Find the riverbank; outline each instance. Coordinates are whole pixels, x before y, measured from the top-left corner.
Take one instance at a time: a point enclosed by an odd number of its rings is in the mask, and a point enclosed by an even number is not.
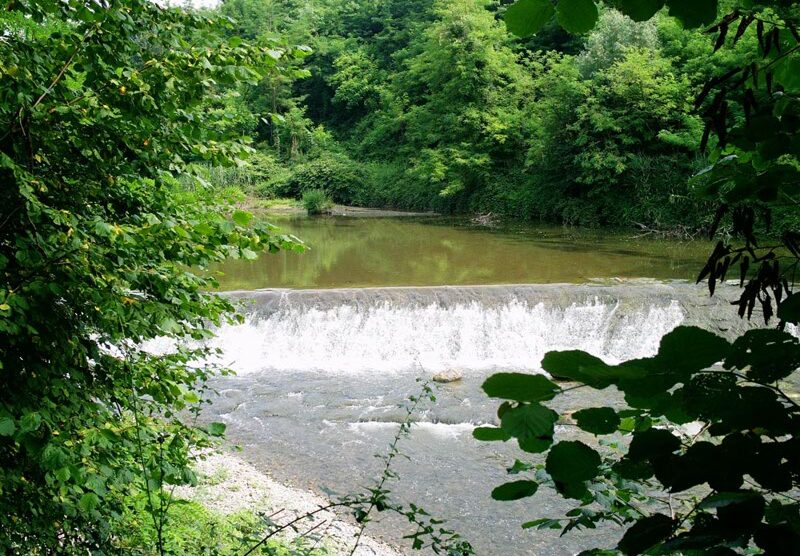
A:
[[[247,197],[238,204],[241,209],[249,211],[257,215],[306,216],[307,211],[299,200],[290,198],[262,199]],[[374,217],[408,217],[437,216],[436,212],[417,212],[378,208],[372,208],[335,204],[326,212],[326,216],[339,216],[365,218]]]
[[[195,464],[195,471],[200,479],[196,487],[183,486],[175,489],[174,496],[178,499],[194,502],[221,516],[248,514],[268,517],[273,526],[264,530],[264,536],[272,529],[284,525],[330,504],[327,500],[310,492],[281,484],[256,468],[230,453],[223,452],[209,454]],[[378,540],[368,536],[363,536],[356,551],[351,552],[359,528],[332,511],[324,510],[307,519],[299,521],[295,527],[290,527],[274,537],[289,546],[295,545],[301,537],[304,552],[329,556],[401,556],[401,552]]]

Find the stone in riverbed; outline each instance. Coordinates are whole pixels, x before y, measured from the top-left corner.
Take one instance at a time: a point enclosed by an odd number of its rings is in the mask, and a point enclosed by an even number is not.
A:
[[[462,370],[454,369],[449,369],[444,371],[434,374],[432,378],[433,381],[439,383],[449,383],[456,382],[462,380],[463,376]]]

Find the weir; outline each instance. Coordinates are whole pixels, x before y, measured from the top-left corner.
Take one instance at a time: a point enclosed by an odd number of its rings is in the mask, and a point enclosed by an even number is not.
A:
[[[220,361],[238,374],[215,379],[216,397],[204,418],[226,422],[230,439],[243,447],[243,455],[278,480],[320,492],[346,493],[371,482],[376,472],[374,454],[383,454],[406,413],[399,407],[421,391],[418,380],[441,370],[456,369],[462,379],[436,388],[436,399],[415,415],[416,424],[401,445],[406,458],[398,459],[393,488],[469,535],[479,554],[574,554],[591,546],[612,546],[619,531],[612,527],[560,537],[557,531],[537,531],[536,535],[519,534],[519,525],[533,516],[528,502],[498,504],[491,499],[491,488],[509,479],[504,468],[516,459],[530,459],[512,443],[480,443],[470,433],[479,424],[497,424],[497,400],[488,398],[480,387],[488,375],[501,370],[542,372],[540,363],[547,350],[582,349],[611,362],[654,354],[662,336],[680,324],[691,324],[731,336],[748,324],[737,319],[729,303],[740,291],[722,284],[712,299],[704,287],[686,283],[637,280],[577,285],[462,286],[299,290],[266,290],[230,293],[245,318],[242,325],[221,327],[213,344],[223,352]],[[577,389],[553,402],[560,412],[615,403],[613,390]],[[555,516],[567,511],[567,503],[544,488],[537,495],[535,516]],[[406,524],[384,517],[387,521],[371,525],[371,530],[398,546],[405,546]],[[559,427],[562,440],[578,433],[574,427]]]
[[[616,284],[368,288],[315,290],[265,290],[231,293],[245,317],[245,324],[222,327],[214,344],[223,351],[222,362],[241,374],[263,371],[316,371],[332,373],[381,373],[418,372],[420,367],[433,372],[454,368],[465,371],[487,371],[498,369],[537,371],[543,354],[551,350],[581,349],[612,362],[654,354],[663,335],[682,324],[698,325],[713,331],[729,333],[745,324],[737,322],[724,292],[710,299],[705,288],[684,282],[628,281]]]

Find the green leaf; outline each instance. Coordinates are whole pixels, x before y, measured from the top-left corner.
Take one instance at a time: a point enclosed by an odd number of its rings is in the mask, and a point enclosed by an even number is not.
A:
[[[552,399],[560,388],[555,384],[542,375],[534,374],[510,373],[498,373],[491,376],[484,382],[482,387],[488,396],[521,402],[533,402],[544,401]]]
[[[704,25],[709,25],[713,23],[717,16],[718,0],[667,0],[670,15],[679,19],[685,28],[695,28]]]
[[[778,318],[789,323],[796,324],[800,323],[800,293],[793,293],[788,297],[779,305],[777,313]]]
[[[781,59],[775,64],[775,80],[783,86],[785,91],[796,93],[800,92],[800,57],[794,56]]]
[[[35,412],[27,413],[23,415],[19,422],[19,427],[20,431],[24,433],[31,432],[36,430],[40,427],[41,421],[41,415]]]
[[[518,439],[519,448],[529,453],[544,453],[552,444],[552,437],[543,437],[541,438],[536,438]]]
[[[232,218],[235,223],[240,226],[247,226],[253,218],[252,214],[248,212],[240,210],[235,210],[233,214]]]
[[[523,523],[522,526],[523,529],[529,529],[533,528],[544,529],[550,528],[555,529],[561,529],[560,521],[548,518],[541,518],[539,519]]]
[[[0,436],[9,436],[13,435],[16,430],[16,426],[14,420],[9,417],[0,418]]]
[[[612,408],[605,407],[599,408],[589,408],[578,411],[573,415],[581,429],[597,435],[606,434],[610,434],[616,431],[621,422],[620,418]]]
[[[640,554],[658,543],[668,538],[671,534],[674,527],[674,521],[665,515],[658,513],[639,520],[628,530],[618,544],[617,548],[625,554]]]
[[[78,507],[83,511],[87,513],[90,512],[99,506],[100,500],[98,496],[94,492],[90,492],[82,495],[78,503]]]
[[[493,489],[491,496],[494,500],[505,501],[510,501],[517,500],[534,495],[538,489],[538,483],[528,480],[521,480],[519,481],[509,482]]]
[[[504,17],[508,30],[518,36],[523,37],[529,36],[541,30],[544,25],[548,23],[555,13],[555,9],[550,0],[519,0],[509,7],[506,12]]]
[[[184,400],[188,403],[192,404],[199,403],[200,399],[196,392],[192,391],[188,391],[183,394],[183,396]]]
[[[226,426],[224,423],[216,422],[211,422],[207,428],[208,432],[211,436],[215,436],[219,437],[224,435],[226,430]]]
[[[633,461],[651,460],[657,458],[669,455],[676,451],[680,446],[680,439],[667,430],[652,428],[645,431],[633,433],[633,438],[629,447],[627,458]]]
[[[594,28],[598,20],[599,16],[597,6],[593,0],[559,0],[557,8],[557,17],[560,25],[566,30],[572,33],[579,34],[586,33]]]
[[[725,368],[747,369],[747,375],[757,381],[771,383],[787,377],[800,367],[800,342],[797,338],[786,332],[774,329],[757,329],[748,331],[735,340],[729,355],[725,361]]]
[[[557,444],[551,448],[546,461],[546,470],[556,482],[571,484],[578,483],[592,479],[596,476],[601,462],[600,456],[594,449],[579,441],[565,441]]]
[[[68,481],[71,476],[71,473],[68,467],[63,467],[54,472],[54,474],[57,480],[64,482]]]
[[[542,362],[542,368],[556,378],[574,380],[599,389],[604,388],[612,384],[618,375],[614,371],[614,369],[598,358],[582,351],[546,352]]]
[[[658,353],[655,360],[667,369],[679,371],[683,373],[703,370],[722,360],[727,356],[730,346],[727,340],[712,333],[698,327],[686,326],[680,326],[662,338]]]
[[[650,20],[664,5],[664,0],[618,0],[612,4],[618,10],[635,21],[640,22]]]
[[[473,430],[473,437],[480,441],[508,441],[511,437],[507,432],[500,428],[492,427],[478,427]]]
[[[555,423],[558,417],[557,412],[538,404],[526,404],[507,409],[502,415],[501,422],[502,429],[512,436],[521,440],[534,439],[543,439],[552,438]]]

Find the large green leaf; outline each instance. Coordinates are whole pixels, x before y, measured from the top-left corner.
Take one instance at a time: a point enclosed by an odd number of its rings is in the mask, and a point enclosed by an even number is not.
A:
[[[597,22],[599,16],[597,6],[593,0],[559,0],[557,7],[557,16],[559,24],[567,31],[578,34],[585,33],[593,29]]]
[[[518,439],[519,448],[529,453],[543,453],[552,445],[553,437],[543,437],[541,438],[536,438]]]
[[[721,361],[727,356],[730,346],[727,340],[703,329],[691,326],[680,326],[662,338],[656,359],[657,363],[664,367],[663,371],[674,370],[684,373],[697,371],[705,369],[716,363]]]
[[[555,384],[542,375],[537,375],[517,373],[498,373],[489,377],[484,383],[482,387],[486,394],[492,397],[522,402],[532,402],[551,400],[560,388]]]
[[[629,448],[627,458],[633,461],[651,460],[669,455],[675,451],[680,447],[680,439],[669,431],[662,429],[651,428],[645,431],[639,432],[635,432]]]
[[[507,432],[501,428],[491,427],[478,427],[473,430],[473,437],[480,441],[508,441],[511,437],[508,432]]]
[[[757,381],[770,383],[784,378],[788,376],[800,367],[800,342],[797,338],[786,332],[774,329],[755,329],[748,332],[736,339],[725,362],[725,368],[746,369],[749,376]]]
[[[601,462],[600,456],[594,449],[579,441],[565,441],[558,443],[549,451],[546,462],[546,470],[556,482],[571,484],[578,483],[592,479],[596,476]]]
[[[721,461],[722,451],[715,445],[709,442],[701,441],[694,444],[682,454],[665,456],[653,460],[656,478],[672,492],[681,492],[709,481],[716,473],[716,464]]]
[[[493,499],[501,501],[511,501],[520,499],[531,496],[538,490],[538,483],[528,480],[519,480],[501,485],[493,490],[491,494]]]
[[[704,25],[709,25],[713,23],[717,16],[718,0],[667,0],[670,14],[680,20],[684,27],[689,28],[695,28]]]
[[[0,436],[9,436],[13,435],[16,429],[15,423],[13,419],[9,417],[0,418]]]
[[[794,324],[798,324],[800,321],[800,293],[793,293],[779,305],[777,313],[778,318],[784,321]]]
[[[555,13],[555,9],[550,0],[519,0],[509,7],[506,12],[504,17],[508,30],[518,36],[523,37],[532,35],[539,31],[544,25],[548,23]]]
[[[576,420],[579,427],[584,430],[597,435],[606,434],[610,434],[616,431],[621,422],[620,418],[612,408],[605,407],[599,408],[590,408],[577,411],[573,416]]]
[[[615,8],[635,21],[639,22],[646,21],[653,17],[664,5],[664,0],[616,0],[613,4]]]
[[[666,515],[658,513],[637,521],[625,534],[618,544],[617,548],[625,554],[640,554],[658,543],[663,541],[671,535],[675,525],[674,521]]]
[[[614,369],[598,358],[582,351],[546,352],[542,362],[542,368],[557,378],[578,381],[593,387],[602,389],[612,384],[618,376]]]
[[[551,438],[554,431],[554,425],[559,416],[556,412],[539,404],[524,404],[517,407],[510,408],[503,413],[501,420],[502,429],[514,437],[522,440]]]
[[[98,507],[100,500],[98,496],[94,492],[90,492],[82,495],[79,500],[78,507],[83,511],[88,513]]]
[[[776,81],[783,85],[785,91],[796,93],[800,92],[800,57],[794,56],[781,59],[776,65],[775,70],[775,77]]]
[[[213,422],[209,424],[207,429],[209,434],[212,436],[217,436],[217,437],[225,435],[226,425],[223,423],[217,422]]]

